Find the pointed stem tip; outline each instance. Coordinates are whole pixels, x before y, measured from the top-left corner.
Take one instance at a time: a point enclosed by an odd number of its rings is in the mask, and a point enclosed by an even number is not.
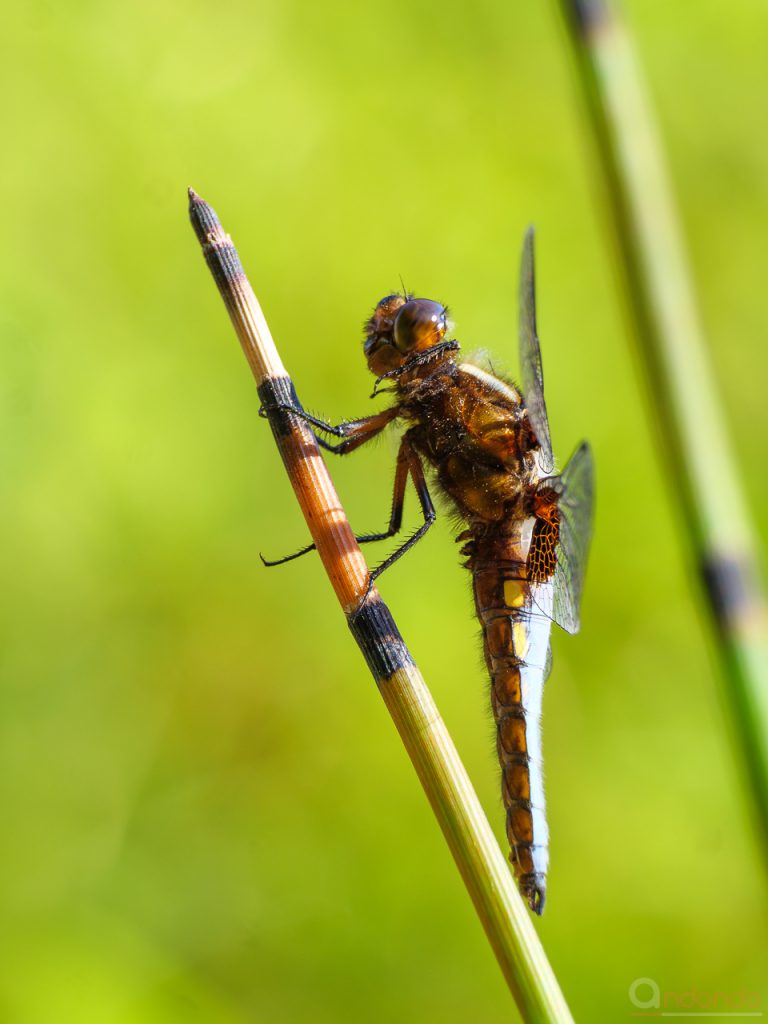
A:
[[[190,187],[187,189],[189,200],[189,214],[191,223],[202,246],[211,241],[213,237],[223,237],[223,230],[216,214],[212,207]]]

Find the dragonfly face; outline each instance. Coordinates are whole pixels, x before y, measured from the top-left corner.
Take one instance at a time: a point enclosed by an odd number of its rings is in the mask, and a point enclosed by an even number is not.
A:
[[[495,720],[510,857],[521,891],[535,912],[543,911],[548,863],[548,835],[543,784],[540,720],[544,684],[550,672],[550,631],[553,622],[572,634],[579,629],[579,608],[592,520],[592,460],[589,446],[582,443],[562,472],[556,475],[544,396],[541,354],[536,330],[533,237],[529,230],[524,242],[520,281],[520,350],[522,390],[492,373],[458,360],[459,343],[448,339],[447,308],[431,300],[396,294],[381,299],[365,326],[365,354],[372,373],[392,383],[395,403],[375,415],[334,427],[306,416],[316,428],[343,440],[335,446],[317,438],[325,449],[346,455],[396,420],[404,425],[397,461],[391,519],[387,530],[357,538],[362,542],[382,540],[400,531],[407,480],[414,482],[425,524],[370,575],[372,581],[423,536],[435,517],[422,463],[432,468],[434,480],[466,525],[458,538],[467,568],[472,572],[476,611],[481,624]]]
[[[396,294],[387,296],[378,303],[365,326],[366,339],[364,350],[370,369],[378,378],[402,367],[415,353],[424,352],[442,342],[447,331],[447,311],[442,304],[429,300]]]

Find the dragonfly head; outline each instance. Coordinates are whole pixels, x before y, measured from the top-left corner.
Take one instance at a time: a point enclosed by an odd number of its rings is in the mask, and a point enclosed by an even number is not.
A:
[[[448,329],[447,308],[440,303],[430,300],[399,294],[385,296],[377,305],[365,326],[366,339],[364,349],[370,370],[377,376],[381,376],[401,367],[415,354],[426,351],[443,341]]]

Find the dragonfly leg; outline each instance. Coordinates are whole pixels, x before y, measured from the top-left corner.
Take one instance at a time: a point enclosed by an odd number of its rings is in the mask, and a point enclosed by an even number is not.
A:
[[[388,529],[382,532],[363,535],[356,535],[355,540],[360,544],[375,542],[387,539],[397,534],[401,528],[405,486],[408,473],[408,467],[406,463],[402,483],[402,491],[398,496],[398,481],[396,475],[395,494],[390,522]],[[312,543],[295,552],[275,560],[266,559],[260,552],[259,556],[264,566],[269,567],[275,567],[296,559],[316,549],[316,545]],[[398,475],[401,470],[398,463]]]
[[[310,414],[288,403],[281,403],[270,407],[292,413],[318,431],[343,439],[340,444],[334,445],[316,436],[317,443],[325,450],[337,454],[346,454],[354,450],[379,433],[397,416],[398,406],[393,406],[371,416],[334,425]],[[261,417],[268,417],[268,411],[263,405],[258,412]]]
[[[426,533],[436,520],[436,512],[428,490],[421,461],[411,446],[407,436],[403,438],[398,456],[398,474],[402,463],[405,468],[403,475],[402,496],[405,489],[405,478],[409,472],[416,490],[424,520],[423,525],[383,562],[370,572],[367,595],[376,579],[416,544]],[[402,497],[397,502],[397,474],[396,477],[396,487],[391,526],[396,522],[398,530],[402,517]]]
[[[263,405],[259,408],[258,415],[263,418],[268,418],[269,413],[272,409],[291,413],[316,429],[338,437],[345,437],[346,433],[344,429],[345,424],[333,425],[321,419],[290,403],[275,403],[270,405],[269,408]]]
[[[273,567],[281,565],[298,558],[314,550],[316,545],[312,543],[293,553],[275,560],[266,559],[260,552],[259,556],[262,562],[265,567]]]
[[[387,539],[397,534],[401,527],[405,491],[409,469],[408,455],[398,454],[390,522],[386,531],[356,536],[357,543],[363,544]],[[384,427],[392,416],[388,416],[383,425],[371,424],[372,420],[379,420],[383,414],[358,421],[358,432],[340,445],[335,447],[327,445],[318,438],[321,445],[338,454],[345,454],[369,440]],[[267,560],[260,553],[260,558],[265,566],[272,567],[283,564],[300,557],[316,549],[316,545],[312,543],[293,553],[276,560]],[[405,450],[401,444],[401,454]],[[388,415],[391,410],[385,410]],[[408,451],[412,450],[408,444]]]
[[[411,450],[410,445],[402,441],[398,455],[394,483],[391,513],[388,528],[383,532],[368,534],[357,538],[359,543],[365,543],[384,540],[396,535],[401,530],[405,493],[410,467],[408,454]]]
[[[345,437],[339,444],[334,445],[317,438],[318,442],[323,449],[337,455],[349,454],[379,434],[398,415],[398,406],[393,406],[369,417],[345,423],[339,427],[344,432],[335,436]]]

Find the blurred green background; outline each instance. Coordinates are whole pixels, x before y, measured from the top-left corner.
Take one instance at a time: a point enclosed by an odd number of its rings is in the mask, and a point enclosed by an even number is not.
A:
[[[255,387],[187,222],[185,186],[191,184],[215,206],[236,242],[303,401],[333,419],[369,412],[370,382],[361,353],[361,323],[376,300],[399,283],[449,303],[465,348],[486,347],[515,370],[517,261],[524,226],[538,226],[540,324],[554,441],[562,460],[583,435],[595,444],[599,478],[597,522],[580,637],[558,636],[545,705],[545,746],[552,841],[549,905],[539,929],[577,1020],[630,1020],[629,984],[649,975],[664,989],[764,993],[768,901],[703,620],[691,587],[638,367],[627,336],[576,84],[554,4],[333,3],[140,3],[31,3],[7,8],[0,50],[3,224],[0,288],[3,575],[0,735],[0,1021],[10,1024],[516,1020],[516,1012],[416,779],[315,559],[267,572],[257,557],[292,551],[307,535],[258,407]],[[765,298],[768,174],[767,102],[768,7],[760,0],[701,1],[626,3],[659,114],[721,390],[762,538],[768,534],[768,305]],[[443,712],[499,837],[503,826],[485,675],[469,589],[446,520],[381,586]],[[392,437],[332,468],[353,523],[364,530],[387,519],[395,446]]]

